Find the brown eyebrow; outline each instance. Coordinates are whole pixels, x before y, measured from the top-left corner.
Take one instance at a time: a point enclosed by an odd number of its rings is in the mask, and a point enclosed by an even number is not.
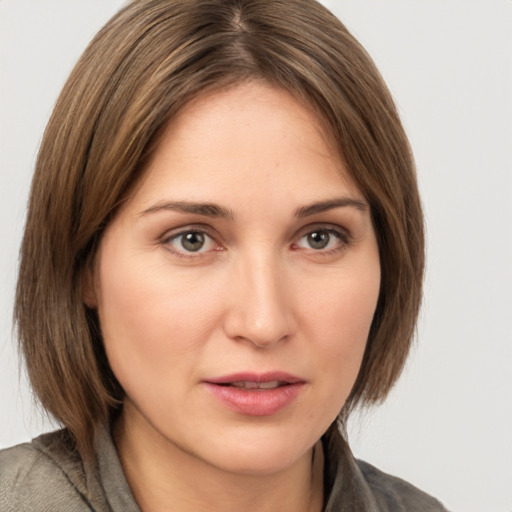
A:
[[[365,202],[351,198],[345,197],[337,198],[329,200],[313,203],[313,204],[301,207],[296,210],[295,215],[300,218],[306,217],[332,209],[342,207],[352,207],[362,211],[367,211],[368,206]]]
[[[198,203],[183,201],[166,201],[157,204],[143,211],[141,215],[149,214],[167,210],[200,215],[215,218],[222,218],[228,220],[235,220],[235,214],[233,210],[218,205],[213,203],[203,202]],[[368,207],[366,203],[352,198],[344,197],[329,200],[317,202],[298,208],[295,212],[295,217],[302,218],[336,208],[345,207],[352,207],[362,211],[367,211]]]
[[[210,217],[227,219],[228,220],[234,220],[235,216],[234,212],[231,210],[212,203],[199,203],[183,201],[174,201],[170,202],[161,202],[143,211],[141,215],[158,212],[164,210],[176,211],[182,213],[187,213],[200,215]]]

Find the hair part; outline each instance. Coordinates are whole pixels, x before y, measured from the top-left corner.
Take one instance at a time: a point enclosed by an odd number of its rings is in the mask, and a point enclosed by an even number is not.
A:
[[[383,401],[400,374],[409,351],[420,306],[424,263],[423,221],[411,151],[390,94],[367,53],[333,14],[313,0],[134,0],[117,13],[93,39],[72,72],[56,104],[41,145],[33,179],[21,256],[14,314],[19,338],[33,390],[44,408],[70,430],[82,454],[90,457],[96,425],[109,422],[122,403],[124,393],[108,365],[96,312],[83,304],[84,271],[91,265],[103,231],[139,179],[163,129],[188,101],[203,93],[252,80],[261,80],[286,90],[313,108],[331,133],[348,172],[369,203],[379,246],[381,269],[381,290],[360,373],[339,418],[342,426],[353,407]]]

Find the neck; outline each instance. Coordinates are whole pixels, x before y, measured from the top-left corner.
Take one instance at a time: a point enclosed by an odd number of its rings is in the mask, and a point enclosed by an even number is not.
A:
[[[323,504],[323,453],[320,441],[289,467],[274,474],[241,474],[223,470],[213,466],[174,445],[153,430],[151,434],[141,436],[135,425],[128,426],[121,415],[114,432],[117,448],[126,477],[135,498],[142,512],[178,510],[182,512],[218,511],[227,512],[307,512],[321,512]]]

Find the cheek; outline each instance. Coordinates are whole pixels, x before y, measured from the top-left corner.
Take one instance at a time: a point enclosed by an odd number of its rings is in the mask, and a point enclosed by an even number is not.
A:
[[[301,294],[303,298],[302,307],[302,317],[307,321],[326,339],[338,338],[340,346],[365,343],[373,318],[380,290],[380,266],[374,263],[370,266],[363,265],[350,271],[330,276],[320,283],[311,282],[308,288],[302,290]],[[335,333],[340,333],[337,337]]]
[[[342,405],[353,385],[358,374],[364,353],[380,290],[380,266],[377,258],[372,258],[366,265],[363,261],[346,272],[332,276],[319,287],[312,283],[309,289],[303,291],[304,302],[302,308],[302,329],[310,339],[316,340],[315,350],[320,356],[317,362],[320,370],[324,370],[326,385],[330,386]]]
[[[112,252],[99,269],[101,288],[98,298],[98,311],[107,356],[113,371],[127,393],[132,386],[154,385],[160,382],[164,383],[173,375],[183,377],[189,362],[196,359],[203,349],[204,342],[218,317],[216,295],[205,286],[198,288],[197,278],[193,283],[185,274],[175,273],[170,277],[168,267],[157,262],[152,264],[150,258],[142,258],[133,253],[130,257]]]

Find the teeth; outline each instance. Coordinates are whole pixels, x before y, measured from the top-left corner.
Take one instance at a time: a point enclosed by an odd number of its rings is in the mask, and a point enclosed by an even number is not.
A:
[[[274,381],[264,382],[260,383],[248,381],[238,381],[231,383],[231,386],[239,388],[248,389],[274,389],[278,387],[282,384],[280,381],[276,380]]]
[[[278,387],[281,385],[280,381],[271,381],[269,382],[261,383],[257,386],[261,389],[273,389]]]

